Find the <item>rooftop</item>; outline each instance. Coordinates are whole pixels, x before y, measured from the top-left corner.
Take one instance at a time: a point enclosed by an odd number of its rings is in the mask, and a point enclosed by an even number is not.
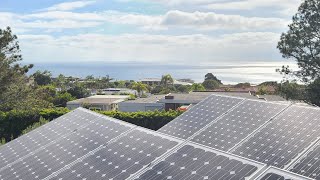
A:
[[[69,101],[68,104],[89,103],[87,104],[110,104],[118,102],[119,100],[122,101],[130,97],[126,95],[96,95],[94,96],[90,96],[92,97],[78,99],[73,101]]]
[[[155,103],[160,99],[164,97],[166,95],[152,95],[146,98],[138,98],[134,100],[130,100],[124,102],[126,103]]]

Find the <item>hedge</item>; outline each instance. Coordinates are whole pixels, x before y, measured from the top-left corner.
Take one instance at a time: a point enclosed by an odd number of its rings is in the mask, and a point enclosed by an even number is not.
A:
[[[53,109],[41,109],[43,110],[34,109],[27,111],[17,111],[15,110],[7,112],[0,112],[0,144],[3,144],[4,142],[8,142],[33,129],[42,125],[47,121],[50,121],[70,112],[67,108],[55,108]],[[99,113],[118,119],[140,126],[153,130],[157,130],[181,114],[183,112],[175,111],[160,111],[138,112],[132,112],[104,111],[96,111]]]

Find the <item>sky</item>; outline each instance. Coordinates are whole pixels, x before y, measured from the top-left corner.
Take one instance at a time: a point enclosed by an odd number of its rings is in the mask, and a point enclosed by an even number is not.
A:
[[[291,18],[297,10],[301,0],[82,0],[78,1],[70,0],[0,0],[0,29],[9,25],[18,36],[25,62],[40,62],[44,63],[61,62],[87,62],[100,61],[108,63],[119,62],[133,62],[167,64],[210,65],[231,64],[235,65],[254,64],[270,64],[284,61],[276,47],[282,32],[288,31],[287,25],[291,22]]]

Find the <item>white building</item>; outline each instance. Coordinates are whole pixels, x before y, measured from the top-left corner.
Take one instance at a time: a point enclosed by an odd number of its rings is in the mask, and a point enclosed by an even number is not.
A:
[[[83,98],[72,101],[67,102],[67,108],[71,110],[75,109],[79,107],[85,107],[85,108],[101,110],[107,111],[118,110],[118,103],[119,103],[128,99],[130,97],[126,95],[96,95],[87,98]]]

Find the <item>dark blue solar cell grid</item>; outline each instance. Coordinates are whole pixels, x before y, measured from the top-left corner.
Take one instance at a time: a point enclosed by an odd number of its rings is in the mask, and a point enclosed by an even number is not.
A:
[[[30,132],[25,135],[18,138],[0,147],[0,168],[2,168],[8,164],[24,156],[37,149],[50,143],[51,142],[56,140],[61,137],[71,133],[78,128],[82,126],[93,122],[96,117],[92,114],[87,113],[79,109],[67,114]]]
[[[138,179],[148,180],[153,179],[179,179],[183,180],[190,179],[199,179],[204,180],[208,179],[217,180],[238,180],[247,178],[257,171],[260,167],[250,163],[246,163],[246,161],[240,161],[239,159],[235,159],[226,155],[219,154],[202,148],[196,147],[190,144],[186,145],[179,149],[164,160],[158,163],[149,169],[137,178]]]
[[[247,100],[224,116],[215,123],[214,123],[207,128],[198,135],[192,139],[192,141],[221,150],[227,151],[237,144],[242,140],[252,133],[261,126],[267,122],[273,117],[280,112],[285,109],[288,105],[272,103],[258,101]]]
[[[318,144],[317,146],[304,157],[291,168],[291,171],[305,176],[319,180],[320,180],[320,145]]]
[[[234,151],[235,154],[245,157],[271,165],[282,168],[288,164],[304,150],[314,142],[320,137],[320,111],[319,109],[304,107],[292,106],[278,116],[272,121],[264,128],[260,130],[251,138]]]
[[[205,126],[238,104],[242,101],[242,99],[229,97],[218,96],[212,95],[189,110],[157,131],[167,134],[184,139],[188,138]]]
[[[66,165],[87,154],[91,151],[103,145],[106,145],[109,141],[132,128],[133,126],[120,123],[119,122],[111,121],[107,118],[97,117],[99,118],[94,120],[87,126],[75,131],[67,136],[64,137],[58,141],[36,152],[32,155],[23,159],[23,160],[0,172],[0,177],[7,179],[42,179],[48,176],[52,173],[62,168]],[[89,115],[94,117],[94,114]]]
[[[69,179],[96,179],[125,179],[129,177],[141,169],[145,167],[157,158],[170,150],[180,142],[173,140],[165,138],[153,133],[144,130],[140,130],[136,129],[125,136],[117,140],[116,142],[109,144],[102,149],[68,169],[57,175],[54,179],[60,179],[58,180]]]

